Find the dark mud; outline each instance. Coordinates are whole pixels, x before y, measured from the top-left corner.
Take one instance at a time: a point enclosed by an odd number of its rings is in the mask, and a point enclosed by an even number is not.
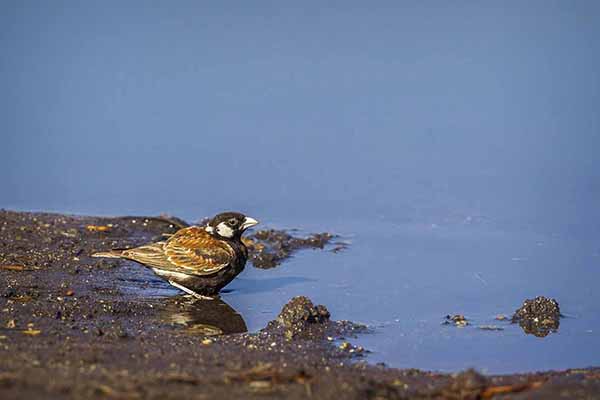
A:
[[[271,229],[269,230],[260,230],[249,235],[244,241],[250,252],[250,260],[255,267],[263,269],[267,269],[276,267],[298,250],[307,249],[324,249],[328,246],[332,246],[331,251],[335,252],[343,250],[347,245],[341,241],[333,242],[335,236],[329,233],[325,233],[313,234],[307,237],[301,238],[295,237],[284,231]]]
[[[325,307],[312,304],[309,299],[299,297],[284,305],[279,317],[258,333],[248,333],[242,316],[221,300],[198,302],[183,296],[165,297],[143,295],[152,291],[157,282],[139,266],[126,261],[94,259],[89,254],[112,247],[135,246],[176,230],[180,221],[162,218],[99,218],[0,211],[0,399],[90,398],[137,399],[293,398],[363,399],[440,398],[461,399],[502,398],[523,399],[592,398],[600,393],[600,368],[502,376],[483,376],[474,371],[451,375],[414,370],[400,370],[365,364],[357,347],[351,344],[353,335],[364,331],[364,327],[347,322],[334,322]]]

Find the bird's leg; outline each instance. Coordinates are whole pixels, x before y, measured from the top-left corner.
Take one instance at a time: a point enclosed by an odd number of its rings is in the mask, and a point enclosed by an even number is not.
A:
[[[198,299],[205,300],[213,300],[213,297],[205,296],[199,294],[195,292],[190,289],[170,280],[169,283],[175,287],[185,292]]]

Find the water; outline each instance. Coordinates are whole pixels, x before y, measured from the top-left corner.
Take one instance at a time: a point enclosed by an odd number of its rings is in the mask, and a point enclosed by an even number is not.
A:
[[[420,3],[416,5],[389,3],[376,7],[346,2],[337,6],[264,4],[251,6],[198,5],[193,2],[143,4],[110,2],[102,4],[3,2],[0,14],[0,133],[0,207],[104,215],[151,215],[166,212],[193,221],[226,209],[240,210],[261,220],[265,226],[336,232],[352,245],[340,254],[307,250],[275,270],[248,269],[229,286],[222,299],[241,315],[249,330],[262,328],[291,296],[302,294],[328,306],[334,317],[367,323],[376,331],[355,340],[373,351],[368,360],[396,366],[452,371],[471,366],[497,373],[598,365],[600,345],[600,296],[598,292],[600,253],[600,117],[596,109],[600,99],[600,8],[595,2],[535,2],[491,5]],[[524,300],[540,294],[557,298],[565,315],[558,332],[541,339],[524,334],[518,326],[495,321],[495,314],[511,314]],[[446,314],[464,313],[474,324],[463,329],[439,325]],[[476,325],[502,325],[504,331],[480,331]]]

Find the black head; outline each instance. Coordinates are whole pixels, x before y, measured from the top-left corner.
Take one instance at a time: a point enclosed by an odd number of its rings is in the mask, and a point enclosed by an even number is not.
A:
[[[258,224],[259,222],[252,218],[236,212],[225,212],[217,215],[208,222],[206,229],[208,232],[214,235],[229,239],[239,239],[244,231],[249,228]]]

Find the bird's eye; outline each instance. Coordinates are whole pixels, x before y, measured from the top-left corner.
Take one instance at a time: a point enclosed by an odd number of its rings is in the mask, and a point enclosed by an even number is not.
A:
[[[232,218],[227,221],[227,223],[228,225],[233,227],[233,226],[237,225],[237,221],[238,222],[236,218]]]

